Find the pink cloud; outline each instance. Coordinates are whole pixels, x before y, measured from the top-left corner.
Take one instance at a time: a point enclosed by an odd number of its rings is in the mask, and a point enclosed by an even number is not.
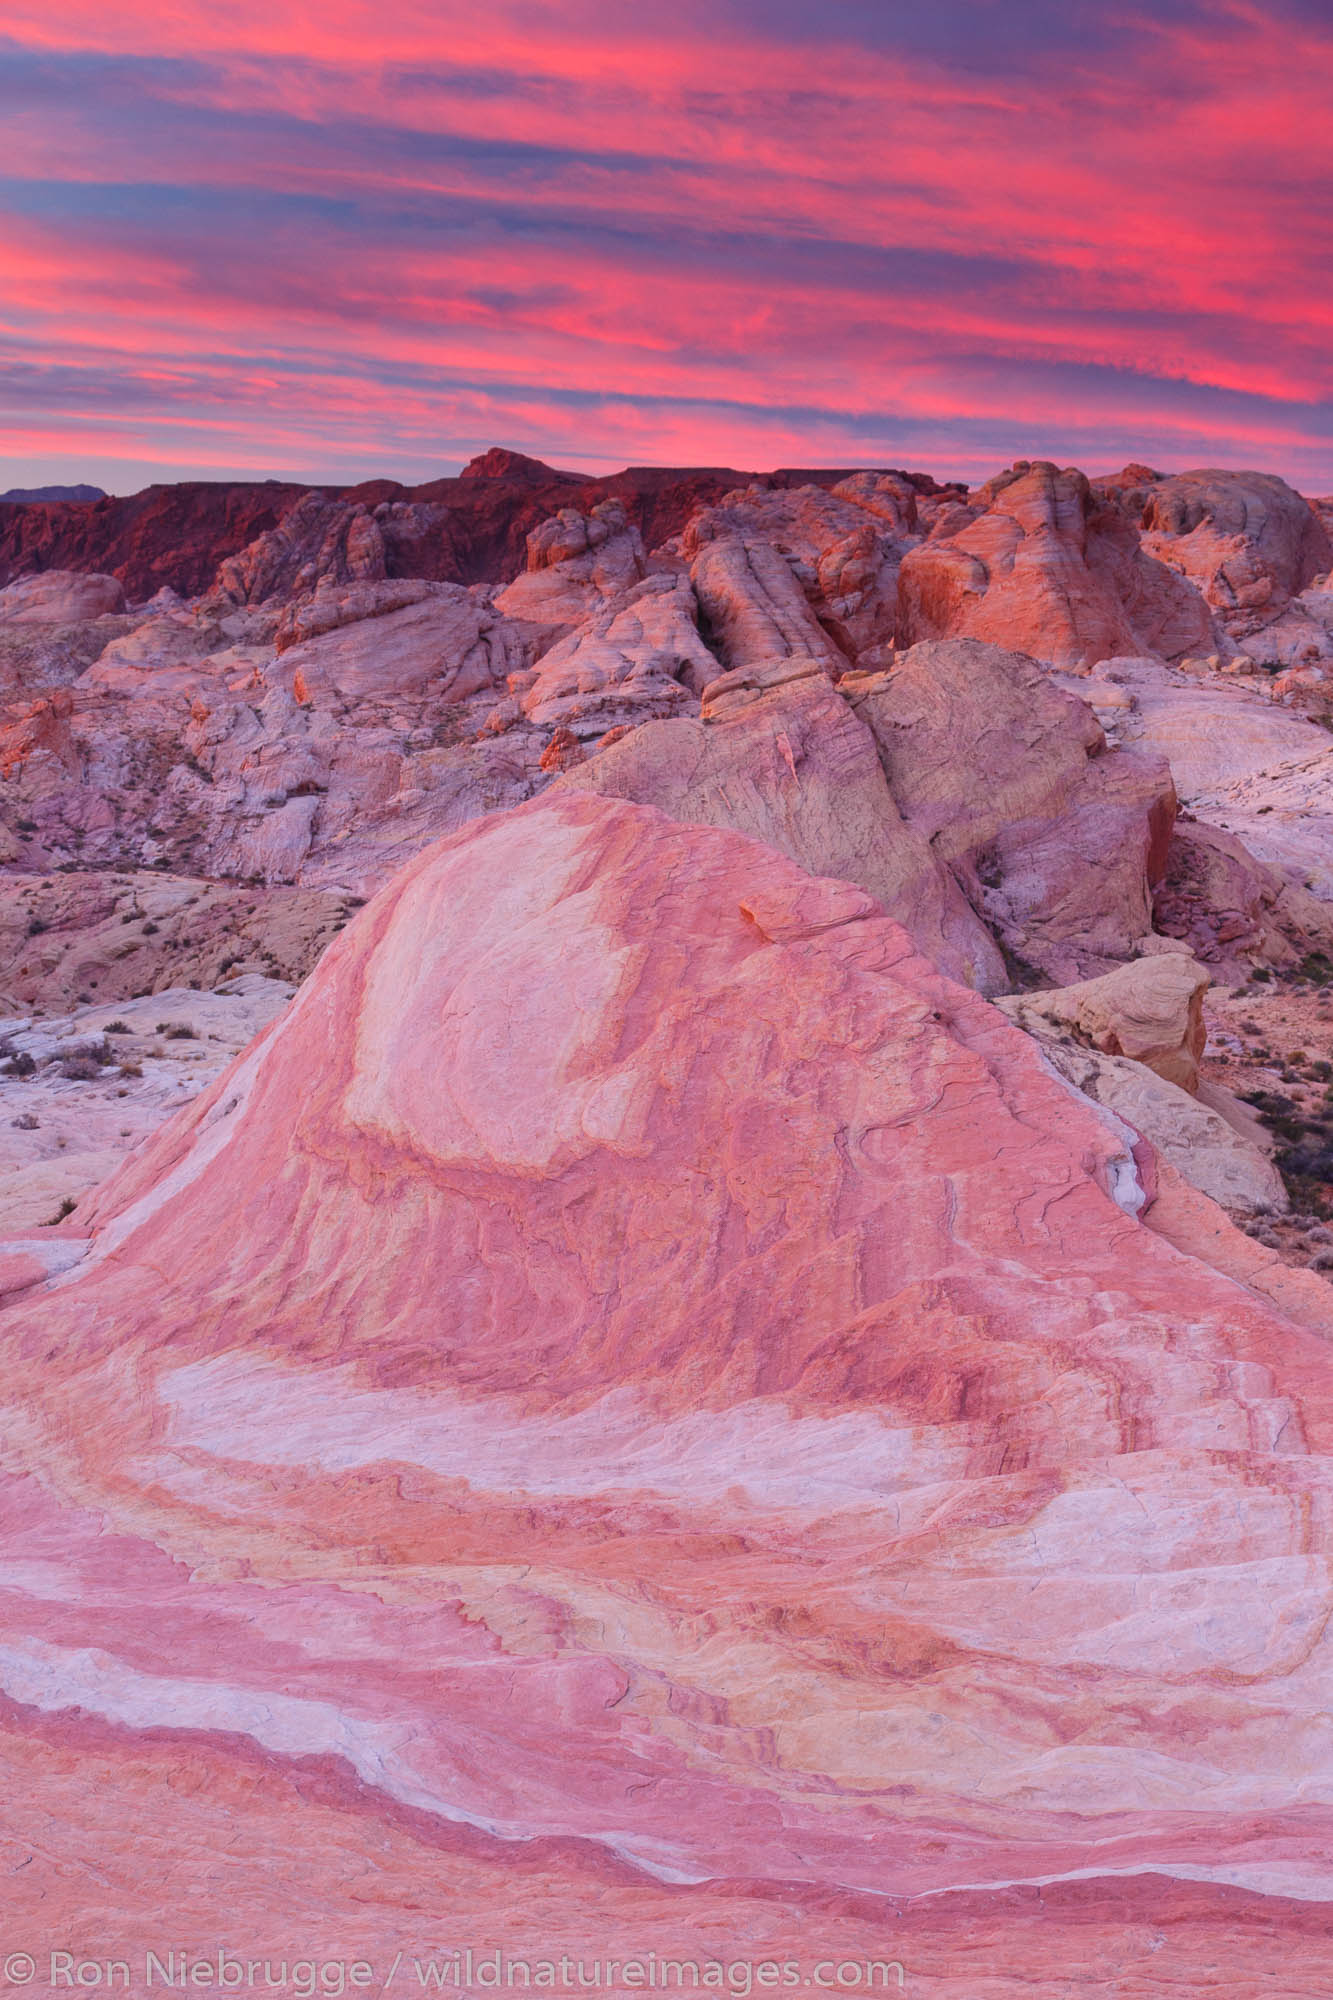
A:
[[[331,454],[433,448],[456,458],[489,420],[493,437],[590,461],[777,456],[984,466],[1024,448],[1095,458],[1256,454],[1314,484],[1333,485],[1330,238],[1333,234],[1333,26],[1274,26],[1250,6],[1217,7],[1214,33],[1178,25],[1125,37],[1109,67],[1070,62],[1059,84],[845,44],[787,43],[770,35],[670,33],[599,6],[446,6],[211,9],[187,0],[163,17],[143,6],[19,3],[9,29],[55,80],[19,110],[8,212],[0,207],[0,339],[77,390],[79,377],[144,399],[134,422],[146,446],[224,428],[227,451],[266,467],[281,448],[311,466],[320,441],[299,411],[317,412]],[[61,436],[121,419],[125,411],[51,412]]]

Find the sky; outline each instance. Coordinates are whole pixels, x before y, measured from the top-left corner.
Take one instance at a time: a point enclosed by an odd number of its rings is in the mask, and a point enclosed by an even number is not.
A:
[[[1277,471],[1311,494],[1333,492],[1333,9],[1328,0],[1160,0],[1150,8],[1091,0],[679,0],[668,7],[585,0],[5,0],[0,25],[0,487],[86,479],[123,493],[160,478],[432,479],[496,443],[587,472],[634,464],[907,466],[978,481],[1021,455],[1107,471],[1135,459],[1169,470],[1222,463]]]

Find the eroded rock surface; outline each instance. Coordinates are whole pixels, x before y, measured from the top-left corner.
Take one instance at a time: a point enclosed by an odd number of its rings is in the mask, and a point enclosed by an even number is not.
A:
[[[114,1896],[123,1954],[156,1940],[164,1899],[193,1937],[244,1911],[247,1952],[280,1947],[298,1890],[345,1952],[388,1966],[410,1909],[425,1935],[583,1954],[903,1961],[947,1994],[982,1939],[991,1983],[1054,1997],[1078,1951],[1114,1960],[1125,1995],[1189,1989],[1199,1964],[1258,1972],[1251,1924],[1285,1979],[1316,1988],[1328,1894],[1322,1518],[1333,1420],[1327,1341],[1263,1295],[1264,1259],[1201,1195],[1168,1215],[1257,1279],[1224,1276],[1152,1229],[1154,1201],[1115,1122],[1073,1096],[993,1007],[940,977],[859,889],[808,877],[769,848],[618,801],[568,795],[474,825],[412,862],[335,943],[282,1020],[102,1191],[83,1256],[33,1290],[53,1249],[7,1251],[5,1482],[6,1620],[0,1659],[9,1832],[32,1856],[6,1892],[15,1935],[82,1937],[90,1908]],[[106,1825],[142,1826],[130,1865]]]
[[[637,729],[558,780],[558,787],[628,799],[656,807],[678,820],[733,828],[787,855],[814,874],[838,877],[864,888],[909,931],[921,950],[957,979],[988,992],[1005,984],[1004,963],[989,934],[926,838],[902,819],[886,781],[872,734],[832,687],[820,661],[788,659],[766,670],[737,670],[704,690],[702,718],[667,719]]]
[[[1309,2000],[1327,1967],[1326,1486],[1333,1417],[1333,886],[1326,875],[1331,594],[1297,497],[1241,475],[1081,474],[1029,463],[972,492],[892,470],[754,475],[638,469],[597,481],[499,451],[426,488],[202,490],[0,513],[0,1130],[3,1626],[6,1934],[104,1958],[161,1946],[162,1910],[196,1953],[241,1919],[247,1954],[293,1958],[295,1912],[319,1912],[317,1955],[389,1969],[455,1944],[554,1960],[699,1960],[701,1985],[740,1990],[726,1963],[855,1964],[858,1986],[1047,2000],[1109,1980],[1130,2000],[1235,1987]]]
[[[1150,954],[1100,977],[1060,989],[1030,992],[1000,1002],[1011,1018],[1028,1031],[1066,1033],[1075,1040],[1108,1055],[1128,1057],[1190,1094],[1198,1093],[1199,1063],[1207,1039],[1202,1003],[1209,984],[1209,975],[1188,950],[1168,950]]]
[[[978,490],[967,506],[942,516],[925,542],[904,558],[899,578],[898,628],[900,644],[954,637],[981,639],[1036,655],[1058,666],[1091,664],[1112,655],[1145,651],[1171,657],[1207,649],[1213,627],[1208,607],[1198,590],[1144,550],[1138,534],[1117,509],[1103,504],[1082,472],[1022,462]]]
[[[1326,728],[1273,701],[1246,680],[1170,673],[1159,663],[1141,660],[1110,663],[1110,670],[1134,700],[1118,726],[1119,741],[1155,751],[1168,759],[1181,799],[1199,820],[1236,835],[1251,853],[1327,903],[1333,900],[1333,737]]]
[[[1259,632],[1320,576],[1333,569],[1333,545],[1321,518],[1306,500],[1275,476],[1254,472],[1204,470],[1163,479],[1145,493],[1142,517],[1145,548],[1194,581],[1231,636],[1242,640]]]
[[[1168,767],[1160,758],[1109,751],[1103,729],[1087,704],[1055,688],[1037,661],[982,642],[925,642],[898,656],[892,674],[856,678],[846,685],[851,704],[875,736],[891,791],[904,817],[947,865],[1011,951],[1061,981],[1104,969],[1109,962],[1131,956],[1135,940],[1151,929],[1151,889],[1164,870],[1176,800]]]

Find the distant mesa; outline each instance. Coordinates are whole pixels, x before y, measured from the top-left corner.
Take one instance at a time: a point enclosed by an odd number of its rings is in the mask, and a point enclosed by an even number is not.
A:
[[[52,485],[35,488],[15,488],[0,494],[0,503],[57,502],[61,501],[90,502],[101,500],[107,497],[103,489],[90,484]]]
[[[460,478],[464,480],[503,480],[538,485],[572,481],[582,483],[591,476],[557,469],[531,457],[502,447],[493,447],[473,458],[462,470]]]

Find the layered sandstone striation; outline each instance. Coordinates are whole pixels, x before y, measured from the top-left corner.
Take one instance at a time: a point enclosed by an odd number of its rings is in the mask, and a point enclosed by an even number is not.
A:
[[[1198,1989],[1198,1968],[1225,1962],[1235,1991],[1267,1954],[1273,1991],[1317,1990],[1328,1893],[1322,1500],[1333,1407],[1317,1277],[1281,1311],[1259,1282],[1271,1266],[1199,1195],[1192,1210],[1131,1132],[1052,1075],[1033,1043],[976,995],[942,977],[860,888],[810,876],[765,845],[618,800],[567,793],[473,824],[417,857],[347,928],[281,1019],[101,1191],[78,1234],[6,1250],[7,1453],[4,1690],[11,1833],[31,1856],[6,1893],[15,1936],[57,1935],[91,1958],[112,1901],[124,1955],[157,1944],[164,1899],[182,1936],[292,1957],[299,1912],[318,1911],[325,1953],[388,1965],[407,1937],[543,1957],[885,1962],[954,2000],[977,1985],[1054,1997],[1089,1951],[1129,1997]],[[1156,1208],[1177,1238],[1211,1229],[1217,1270],[1152,1227]]]

